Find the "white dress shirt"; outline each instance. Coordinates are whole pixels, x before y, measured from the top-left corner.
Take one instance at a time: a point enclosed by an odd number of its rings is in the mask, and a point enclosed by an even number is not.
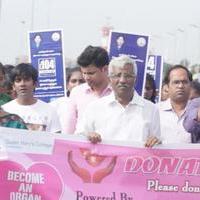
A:
[[[149,136],[155,136],[160,139],[160,125],[159,112],[156,106],[152,103],[144,99],[135,92],[133,98],[126,107],[123,107],[115,98],[113,93],[107,96],[95,101],[88,105],[86,109],[83,117],[77,127],[76,133],[81,133],[96,132],[100,134],[103,140],[108,140],[129,141],[140,142],[144,143]]]
[[[190,143],[191,141],[191,134],[186,131],[183,126],[184,114],[184,112],[179,118],[177,115],[174,111],[171,104],[170,99],[167,100],[159,103],[158,104],[160,114],[161,130],[161,137],[162,143],[168,144],[169,143]]]

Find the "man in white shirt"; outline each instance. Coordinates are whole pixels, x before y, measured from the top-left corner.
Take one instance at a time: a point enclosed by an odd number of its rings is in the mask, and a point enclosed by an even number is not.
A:
[[[166,75],[165,82],[167,83],[168,87],[168,100],[162,102],[158,104],[159,108],[161,124],[161,138],[163,143],[190,143],[191,141],[191,134],[186,131],[183,126],[183,121],[185,117],[186,105],[187,107],[188,100],[190,93],[190,84],[192,80],[192,77],[190,73],[187,68],[181,65],[176,65],[169,69],[169,70]]]
[[[34,91],[37,83],[38,73],[36,69],[32,65],[25,63],[21,63],[14,68],[11,73],[11,81],[13,86],[13,90],[17,93],[17,98],[7,103],[2,106],[5,111],[11,113],[19,115],[24,121],[26,125],[29,130],[36,130],[52,132],[60,132],[61,128],[60,126],[59,119],[55,110],[51,106],[44,102],[40,100],[33,97]]]
[[[114,59],[110,62],[108,71],[110,79],[110,83],[113,89],[113,93],[94,102],[89,105],[86,109],[83,117],[77,127],[76,133],[82,133],[86,134],[88,138],[92,143],[96,143],[101,141],[101,139],[106,140],[131,141],[144,143],[146,147],[151,147],[158,143],[159,143],[160,131],[160,125],[159,114],[158,110],[154,104],[144,99],[138,95],[136,91],[133,90],[137,74],[137,67],[135,62],[127,56],[120,56],[122,57],[112,58]]]

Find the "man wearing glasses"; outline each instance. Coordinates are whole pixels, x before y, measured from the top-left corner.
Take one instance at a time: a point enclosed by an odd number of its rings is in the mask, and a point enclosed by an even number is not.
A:
[[[168,94],[169,98],[165,101],[161,102],[158,106],[159,106],[161,125],[161,130],[162,142],[165,143],[190,143],[191,141],[191,134],[186,131],[183,126],[183,121],[185,117],[186,111],[187,106],[190,93],[190,84],[192,80],[192,77],[190,73],[187,68],[181,65],[176,65],[171,68],[170,68],[166,74],[165,81],[168,87]]]
[[[92,143],[102,142],[101,140],[127,141],[134,142],[138,142],[143,144],[147,147],[151,147],[159,143],[160,131],[160,126],[159,113],[157,107],[152,103],[140,97],[134,89],[134,87],[137,75],[137,68],[136,64],[132,59],[127,56],[121,56],[112,59],[109,65],[108,72],[110,78],[110,82],[113,92],[109,95],[93,102],[86,108],[85,112],[76,132],[81,134],[85,134]]]

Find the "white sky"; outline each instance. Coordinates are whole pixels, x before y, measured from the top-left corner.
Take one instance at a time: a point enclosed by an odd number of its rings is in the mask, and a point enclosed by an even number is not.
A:
[[[48,29],[54,29],[61,28],[64,32],[64,46],[65,56],[71,58],[76,58],[87,45],[100,45],[101,39],[101,27],[107,23],[107,18],[116,31],[120,31],[153,35],[151,47],[157,53],[162,53],[168,59],[176,62],[185,56],[194,62],[200,61],[200,16],[199,12],[200,4],[199,0],[111,0],[2,0],[2,4],[0,26],[0,61],[4,63],[15,63],[15,56],[27,54],[27,31],[31,30],[31,24],[33,24],[33,30]],[[190,24],[198,25],[199,27],[192,27]],[[34,11],[34,16],[32,21],[32,11]],[[31,8],[34,3],[34,9]]]

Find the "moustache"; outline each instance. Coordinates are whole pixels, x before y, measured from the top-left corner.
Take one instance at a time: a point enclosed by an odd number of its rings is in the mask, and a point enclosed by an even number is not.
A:
[[[117,87],[126,87],[127,89],[128,85],[126,84],[118,84]]]

